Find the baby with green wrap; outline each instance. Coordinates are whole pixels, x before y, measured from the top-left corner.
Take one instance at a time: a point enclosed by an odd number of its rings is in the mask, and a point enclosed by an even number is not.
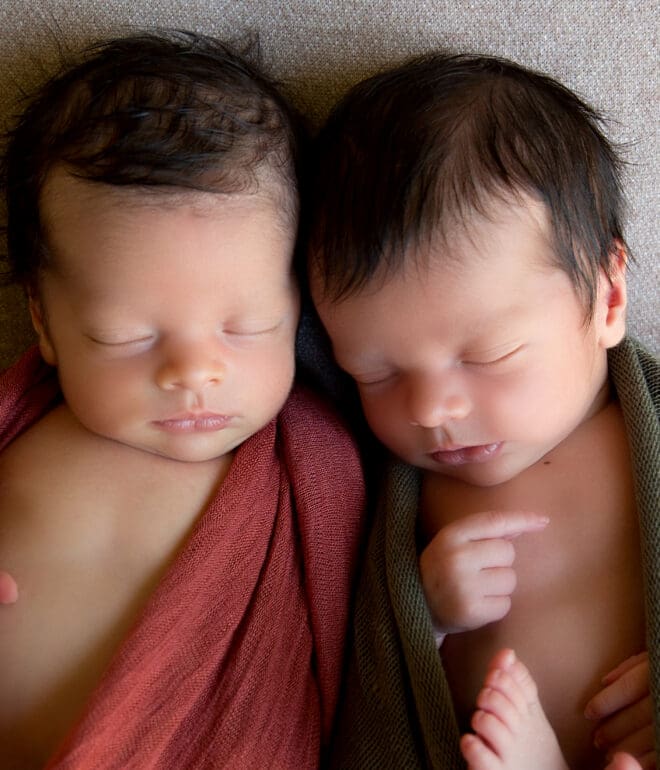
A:
[[[312,295],[340,366],[355,380],[368,425],[393,455],[387,468],[358,591],[351,658],[335,745],[337,768],[469,768],[473,770],[582,770],[655,768],[660,696],[660,528],[657,523],[660,480],[659,362],[625,334],[626,270],[629,257],[622,230],[621,161],[601,130],[599,115],[560,83],[510,62],[487,57],[437,55],[419,58],[356,85],[336,108],[318,139],[309,252]]]

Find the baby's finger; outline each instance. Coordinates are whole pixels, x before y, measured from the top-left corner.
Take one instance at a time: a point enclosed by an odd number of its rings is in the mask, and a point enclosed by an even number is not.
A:
[[[645,651],[630,657],[625,660],[614,669],[606,674],[601,681],[604,686],[614,681],[637,665],[648,661],[648,652]]]
[[[648,757],[645,757],[640,760],[627,753],[617,752],[615,755],[608,759],[609,763],[604,770],[655,770],[655,759],[653,755],[650,759],[652,763],[648,764]],[[647,763],[643,762],[647,759]]]
[[[488,511],[476,513],[459,520],[446,528],[448,537],[458,544],[475,541],[504,538],[513,538],[527,532],[534,532],[544,529],[549,522],[549,517],[538,513],[529,511]]]
[[[499,567],[510,568],[513,564],[515,560],[515,549],[512,543],[506,539],[491,539],[478,541],[464,545],[458,553],[463,553],[465,558],[472,566],[482,570]]]
[[[10,574],[4,571],[0,570],[0,604],[11,604],[16,602],[18,597],[18,590],[16,582]]]
[[[653,706],[650,694],[634,704],[618,712],[600,724],[595,732],[594,737],[595,744],[600,748],[613,748],[629,736],[647,728],[653,724]],[[643,748],[647,749],[653,747],[653,735],[651,731],[649,744]]]
[[[603,747],[606,751],[607,758],[611,757],[618,752],[626,752],[638,758],[645,757],[654,757],[654,732],[652,724],[632,735],[628,736],[623,740],[612,746]]]
[[[517,582],[516,572],[512,568],[504,567],[483,569],[480,574],[480,584],[483,595],[487,598],[509,596],[514,592]]]
[[[475,623],[473,627],[477,628],[490,623],[496,622],[504,618],[510,611],[512,602],[510,596],[490,596],[484,598],[482,604],[483,609],[481,619],[478,625]]]
[[[614,681],[599,692],[587,705],[585,711],[585,717],[592,719],[602,719],[640,700],[649,692],[649,676],[648,661],[647,659],[628,670]]]
[[[450,607],[448,611],[440,614],[432,612],[436,629],[444,634],[453,633],[477,629],[496,621],[500,620],[508,614],[511,608],[511,596],[475,596],[466,599],[458,605]]]
[[[515,550],[512,542],[502,539],[469,542],[458,545],[437,541],[433,541],[425,548],[420,557],[420,566],[423,582],[439,583],[444,586],[458,583],[471,592],[475,586],[475,580],[483,570],[500,567],[509,568],[513,565],[515,558]]]

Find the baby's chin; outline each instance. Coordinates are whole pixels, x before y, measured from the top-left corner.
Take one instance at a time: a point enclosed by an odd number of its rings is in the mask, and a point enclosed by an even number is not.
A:
[[[230,442],[225,445],[217,446],[209,445],[204,442],[187,441],[175,442],[150,443],[130,440],[106,435],[97,434],[101,439],[105,439],[120,450],[136,452],[151,458],[156,462],[167,461],[175,463],[188,464],[220,463],[233,457],[236,445],[240,441]]]

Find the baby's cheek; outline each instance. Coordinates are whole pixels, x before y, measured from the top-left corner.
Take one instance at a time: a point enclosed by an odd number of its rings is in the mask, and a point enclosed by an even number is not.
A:
[[[380,440],[387,444],[392,435],[396,435],[395,424],[396,419],[394,410],[386,403],[384,399],[367,398],[363,395],[361,395],[362,406],[367,422],[374,433]]]

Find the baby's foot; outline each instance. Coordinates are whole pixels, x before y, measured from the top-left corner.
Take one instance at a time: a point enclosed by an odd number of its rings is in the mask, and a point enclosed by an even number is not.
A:
[[[473,715],[471,724],[476,734],[464,735],[461,740],[461,750],[470,770],[568,770],[554,733],[542,709],[535,684],[528,670],[516,657],[512,650],[501,650],[492,660],[482,688],[477,698],[477,710]],[[613,770],[629,770],[623,766]]]
[[[606,766],[605,770],[642,770],[642,765],[630,755],[625,753],[616,753],[610,763]]]

